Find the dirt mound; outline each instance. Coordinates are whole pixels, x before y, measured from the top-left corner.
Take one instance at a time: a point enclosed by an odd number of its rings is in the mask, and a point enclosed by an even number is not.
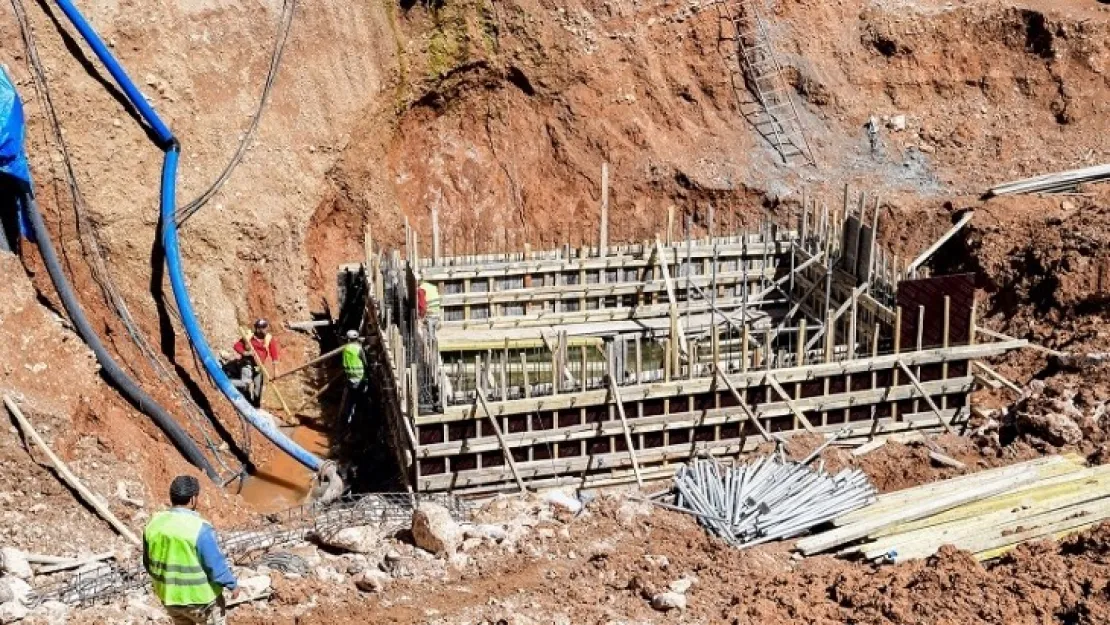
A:
[[[412,582],[396,579],[385,593],[337,599],[297,618],[299,623],[357,622],[394,623],[590,623],[611,621],[757,624],[766,623],[892,623],[902,625],[979,622],[1004,624],[1103,622],[1110,609],[1110,599],[1105,580],[1110,570],[1105,554],[1109,535],[1105,526],[1059,543],[1048,541],[1024,545],[994,564],[982,565],[968,555],[947,547],[927,560],[891,566],[862,565],[827,556],[795,560],[782,544],[737,551],[710,537],[686,516],[660,511],[644,514],[630,513],[619,499],[603,499],[584,516],[541,521],[513,554],[475,553],[473,565],[450,567],[443,578]],[[693,582],[685,593],[688,608],[680,615],[660,613],[651,607],[649,598],[679,580]],[[264,623],[293,614],[292,607],[240,615],[245,623]]]
[[[93,355],[62,319],[42,304],[17,258],[0,252],[0,274],[7,277],[0,289],[0,384],[0,394],[10,395],[55,451],[89,487],[107,501],[114,512],[138,532],[151,512],[163,505],[167,485],[175,474],[197,473],[183,461],[152,422],[134,419],[135,412],[101,378]],[[130,549],[64,487],[49,467],[49,462],[29,439],[21,437],[5,408],[1,413],[6,425],[0,432],[0,506],[0,531],[3,544],[42,553],[102,553],[108,544],[125,555]],[[208,487],[204,501],[220,518],[234,510],[223,493]]]

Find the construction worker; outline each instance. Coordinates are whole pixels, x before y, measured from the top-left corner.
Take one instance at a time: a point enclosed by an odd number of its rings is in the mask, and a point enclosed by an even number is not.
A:
[[[419,286],[418,303],[418,308],[419,316],[438,321],[441,315],[441,308],[440,295],[437,287],[434,283],[428,282],[421,282]]]
[[[256,367],[253,380],[254,390],[252,403],[256,408],[261,406],[264,377],[262,368],[271,363],[273,377],[280,375],[279,368],[280,349],[277,339],[268,331],[269,325],[267,319],[258,319],[254,324],[254,331],[250,341],[250,345],[260,366]],[[248,355],[247,344],[241,339],[234,344],[234,351],[242,356]]]
[[[171,483],[169,496],[173,509],[156,513],[144,530],[143,564],[151,578],[154,592],[176,625],[226,625],[226,603],[223,596],[223,589],[231,591],[233,600],[239,597],[238,583],[219,547],[216,535],[211,525],[198,515],[196,508],[200,488],[198,480],[191,476],[177,476]]]
[[[358,331],[353,329],[346,332],[347,343],[343,347],[341,354],[343,367],[347,382],[347,386],[345,394],[345,403],[344,416],[348,424],[352,419],[360,400],[366,394],[365,381],[366,364],[363,350]]]
[[[256,401],[254,383],[255,370],[254,361],[249,356],[234,354],[223,349],[219,354],[221,368],[228,377],[234,387],[244,394],[253,405]]]

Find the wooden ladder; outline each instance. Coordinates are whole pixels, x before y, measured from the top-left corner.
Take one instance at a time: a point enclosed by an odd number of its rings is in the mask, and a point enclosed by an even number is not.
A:
[[[756,108],[744,114],[763,137],[769,141],[787,164],[801,160],[803,164],[817,166],[791,94],[791,88],[784,77],[765,22],[760,13],[760,0],[730,0],[719,4],[723,20],[721,37],[723,41],[734,42],[737,63],[733,67],[733,71],[739,71],[747,88],[756,98]]]

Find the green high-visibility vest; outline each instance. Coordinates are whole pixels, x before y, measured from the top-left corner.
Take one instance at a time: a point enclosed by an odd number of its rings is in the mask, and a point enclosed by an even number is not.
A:
[[[362,349],[358,343],[353,342],[345,345],[342,351],[342,360],[343,368],[348,379],[353,382],[357,382],[363,380],[364,376],[364,367],[361,355]]]
[[[154,515],[144,531],[148,571],[152,579],[154,593],[165,606],[183,606],[206,605],[216,600],[222,591],[221,586],[210,581],[202,567],[198,553],[197,542],[201,530],[207,523],[200,517],[182,512],[164,511]]]

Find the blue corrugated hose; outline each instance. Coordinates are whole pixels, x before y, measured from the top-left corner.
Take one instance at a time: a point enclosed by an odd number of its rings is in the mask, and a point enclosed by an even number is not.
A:
[[[195,352],[211,378],[238,411],[261,433],[286,453],[311,470],[318,471],[323,461],[295,443],[278,429],[272,416],[261,410],[254,408],[232,384],[215,357],[203,334],[190,300],[181,263],[175,218],[176,190],[176,178],[180,147],[176,138],[150,105],[109,50],[73,3],[69,0],[56,0],[57,4],[112,76],[142,117],[150,126],[161,148],[165,151],[162,176],[160,210],[162,227],[161,238],[165,253],[165,260],[176,304],[186,333]]]

